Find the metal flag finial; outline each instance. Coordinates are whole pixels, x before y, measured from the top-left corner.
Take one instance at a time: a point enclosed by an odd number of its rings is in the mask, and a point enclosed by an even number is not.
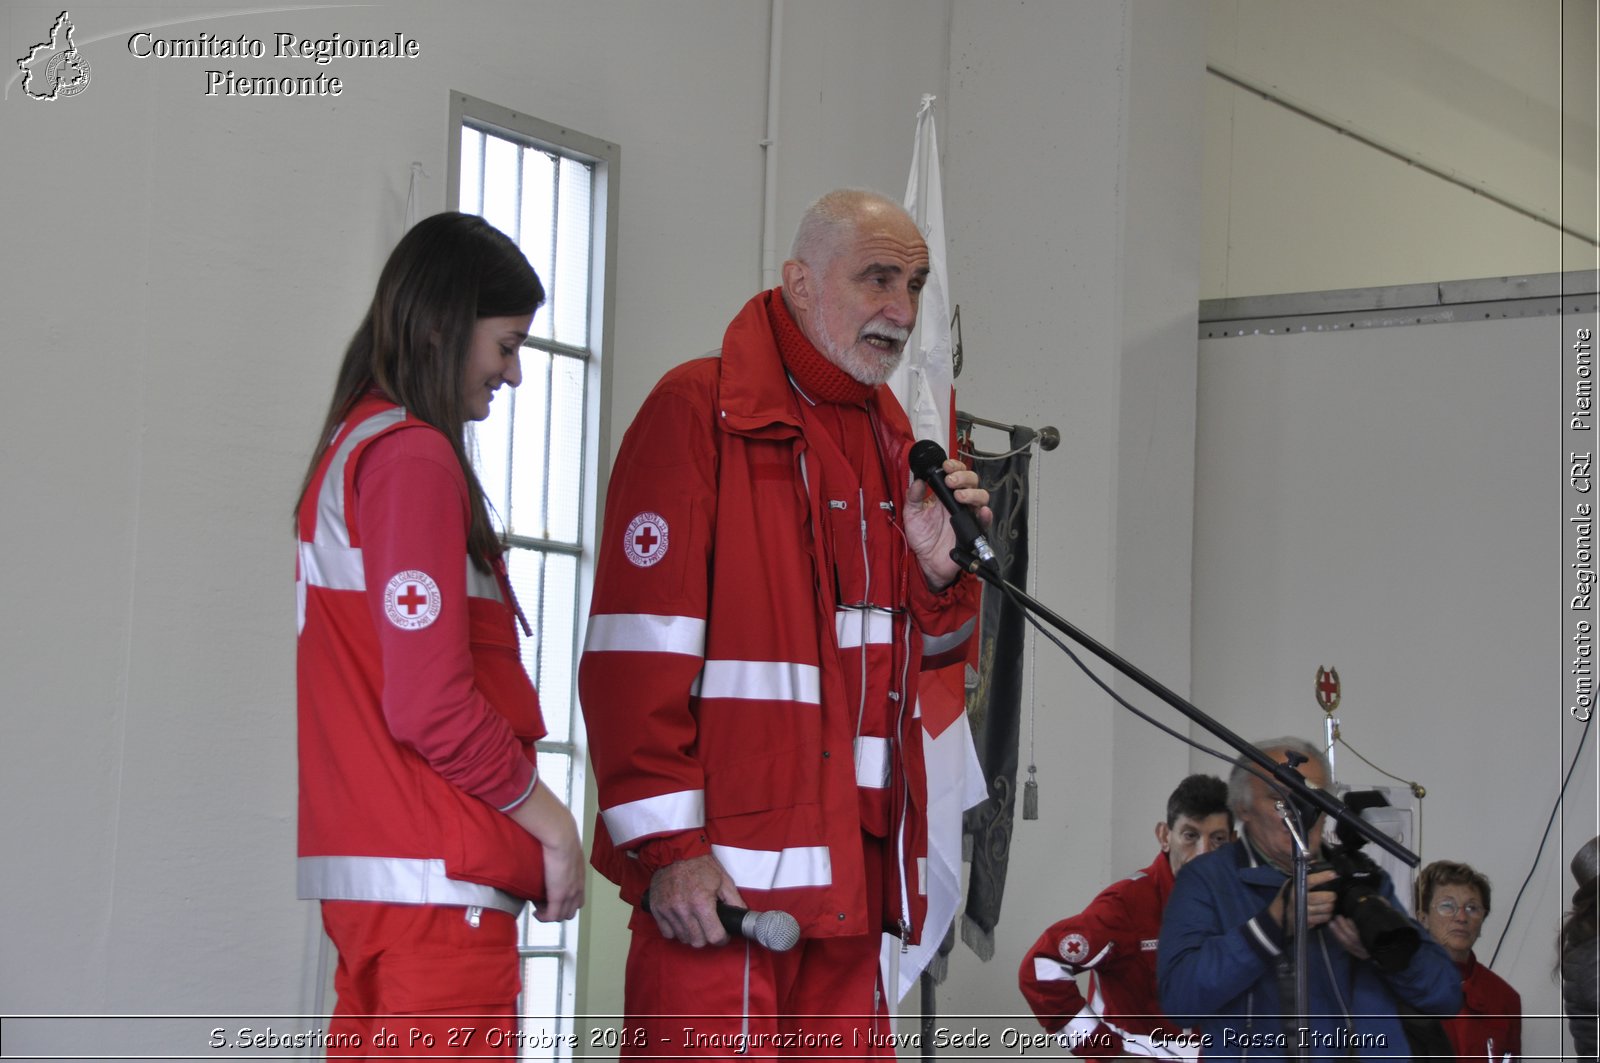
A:
[[[1340,678],[1336,668],[1328,669],[1319,666],[1315,686],[1316,700],[1325,713],[1330,715],[1338,708],[1341,698]]]

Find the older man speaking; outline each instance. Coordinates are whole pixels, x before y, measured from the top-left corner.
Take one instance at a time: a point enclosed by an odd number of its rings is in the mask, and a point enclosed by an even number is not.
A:
[[[893,1055],[877,961],[883,931],[915,941],[925,912],[918,860],[926,854],[926,800],[915,684],[924,662],[961,653],[974,628],[977,585],[949,558],[955,540],[946,511],[909,470],[910,427],[885,383],[909,338],[929,269],[928,248],[900,205],[874,193],[846,189],[823,196],[804,213],[780,287],[753,297],[726,329],[721,352],[672,369],[652,391],[624,438],[611,479],[580,685],[602,809],[592,861],[635,907],[626,976],[624,1050],[636,1054]],[[788,911],[799,922],[800,944],[786,952],[727,937],[717,906]],[[952,459],[942,470],[956,501],[989,518],[976,475]]]

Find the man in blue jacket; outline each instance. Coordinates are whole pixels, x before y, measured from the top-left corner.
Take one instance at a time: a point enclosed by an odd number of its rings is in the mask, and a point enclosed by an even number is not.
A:
[[[1385,971],[1368,953],[1352,920],[1336,913],[1338,872],[1315,869],[1308,878],[1306,935],[1295,934],[1292,883],[1294,841],[1280,811],[1285,801],[1248,760],[1240,759],[1229,778],[1229,800],[1242,840],[1189,862],[1176,881],[1164,917],[1158,952],[1158,978],[1162,1008],[1176,1027],[1194,1026],[1204,1059],[1328,1058],[1391,1059],[1412,1056],[1399,1016],[1401,1009],[1442,1016],[1454,1015],[1461,1000],[1460,977],[1445,951],[1418,927],[1421,943],[1411,957]],[[1303,761],[1299,770],[1313,788],[1329,786],[1329,765],[1316,746],[1287,737],[1258,744],[1258,748],[1278,762]],[[1303,1016],[1293,1015],[1293,953],[1299,939],[1308,947],[1309,996]],[[1376,895],[1397,912],[1402,910],[1387,876],[1376,870]],[[1320,815],[1305,837],[1314,860],[1322,856],[1322,819]]]

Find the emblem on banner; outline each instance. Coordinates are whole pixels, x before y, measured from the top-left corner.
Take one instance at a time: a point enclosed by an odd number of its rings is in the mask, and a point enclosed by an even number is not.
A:
[[[1337,708],[1340,702],[1341,694],[1340,679],[1336,668],[1326,669],[1319,666],[1315,685],[1316,699],[1324,712],[1331,715]]]
[[[639,514],[628,524],[623,541],[623,547],[628,560],[635,565],[641,567],[651,567],[665,556],[669,542],[669,528],[666,520],[658,514],[646,511]]]

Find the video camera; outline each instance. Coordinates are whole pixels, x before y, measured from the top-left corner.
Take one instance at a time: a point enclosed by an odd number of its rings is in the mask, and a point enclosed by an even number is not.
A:
[[[1322,858],[1311,870],[1332,869],[1339,877],[1324,887],[1337,894],[1336,913],[1350,918],[1355,925],[1362,945],[1380,970],[1386,973],[1398,972],[1407,965],[1421,944],[1420,933],[1408,917],[1385,901],[1380,888],[1383,872],[1370,857],[1359,851],[1366,839],[1339,826],[1337,832],[1341,845],[1323,844]],[[1345,804],[1358,815],[1366,808],[1387,805],[1387,800],[1375,790],[1348,793]]]

